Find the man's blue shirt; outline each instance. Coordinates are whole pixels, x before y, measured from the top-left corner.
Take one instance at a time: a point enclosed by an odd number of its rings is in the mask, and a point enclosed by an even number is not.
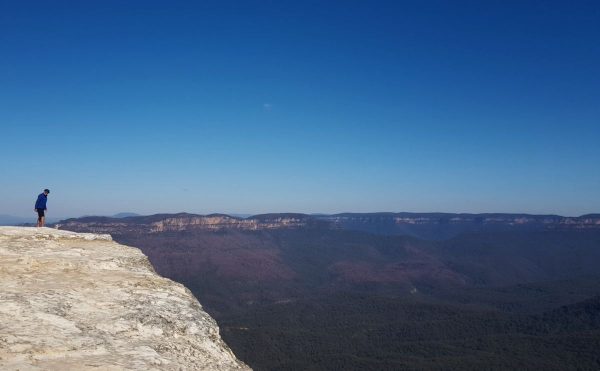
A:
[[[43,193],[41,193],[38,197],[36,202],[35,205],[35,209],[41,209],[46,210],[46,208],[47,196]]]

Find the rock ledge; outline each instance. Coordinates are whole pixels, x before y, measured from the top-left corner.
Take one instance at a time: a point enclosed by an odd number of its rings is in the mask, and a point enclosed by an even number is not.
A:
[[[220,337],[216,322],[204,311],[196,299],[184,286],[157,275],[143,253],[138,249],[117,244],[107,235],[77,233],[44,228],[0,227],[0,369],[11,370],[250,370],[247,366],[238,360]]]

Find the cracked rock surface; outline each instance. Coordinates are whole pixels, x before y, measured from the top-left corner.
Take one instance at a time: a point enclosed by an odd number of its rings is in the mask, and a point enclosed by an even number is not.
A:
[[[217,324],[203,309],[193,295],[183,286],[156,274],[144,254],[138,249],[117,244],[107,235],[76,233],[45,228],[0,227],[0,370],[250,370],[247,366],[237,359],[220,337]]]

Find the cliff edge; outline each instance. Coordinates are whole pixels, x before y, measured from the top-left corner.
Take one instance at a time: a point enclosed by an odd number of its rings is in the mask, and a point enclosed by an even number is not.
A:
[[[192,294],[183,286],[156,274],[146,257],[139,249],[117,244],[107,235],[77,233],[44,228],[0,227],[0,369],[11,370],[249,370],[248,366],[239,361],[220,337],[216,322],[205,312]]]

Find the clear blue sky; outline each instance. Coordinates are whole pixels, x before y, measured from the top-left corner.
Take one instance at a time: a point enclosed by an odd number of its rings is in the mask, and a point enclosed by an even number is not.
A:
[[[600,1],[107,1],[5,1],[0,12],[0,214],[32,215],[35,198],[44,187],[50,188],[49,215],[57,217],[132,211],[142,213],[171,212],[226,213],[381,211],[516,212],[574,215],[600,211]]]

